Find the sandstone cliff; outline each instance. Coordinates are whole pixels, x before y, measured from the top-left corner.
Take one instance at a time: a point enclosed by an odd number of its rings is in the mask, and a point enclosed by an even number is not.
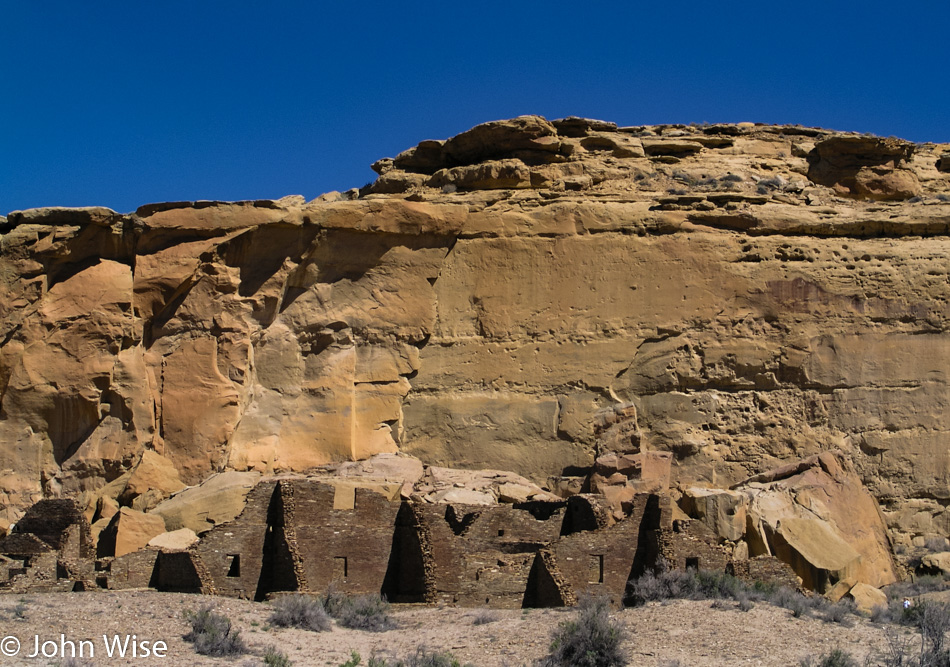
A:
[[[950,144],[924,144],[792,126],[731,125],[626,127],[593,120],[524,117],[481,125],[446,141],[428,141],[373,166],[380,178],[362,191],[254,202],[188,202],[145,206],[128,215],[101,208],[28,210],[0,218],[0,485],[9,516],[43,496],[111,497],[142,511],[217,470],[302,471],[322,464],[402,450],[434,465],[512,470],[542,483],[548,476],[577,473],[605,452],[671,451],[673,482],[727,486],[786,462],[836,448],[850,454],[863,481],[880,503],[896,540],[950,534],[950,325]]]

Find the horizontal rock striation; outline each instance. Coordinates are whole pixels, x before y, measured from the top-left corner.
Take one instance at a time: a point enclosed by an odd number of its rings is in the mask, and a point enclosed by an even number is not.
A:
[[[535,480],[583,474],[604,454],[654,450],[671,453],[673,482],[725,487],[789,461],[836,449],[844,451],[882,508],[895,540],[907,542],[950,533],[950,378],[950,147],[791,126],[738,125],[621,127],[600,121],[527,116],[478,126],[446,141],[429,141],[373,165],[380,177],[361,191],[253,202],[190,202],[150,205],[126,215],[102,208],[28,210],[0,219],[0,497],[11,519],[40,497],[74,496],[93,514],[106,497],[142,512],[217,471],[301,472],[325,464],[403,450],[432,465],[510,470]]]

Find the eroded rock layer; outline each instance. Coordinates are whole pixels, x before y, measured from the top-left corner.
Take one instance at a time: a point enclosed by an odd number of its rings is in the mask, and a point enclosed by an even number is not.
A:
[[[724,487],[787,462],[836,448],[848,453],[900,542],[950,533],[950,330],[950,144],[923,144],[792,126],[733,125],[628,127],[576,118],[550,122],[532,116],[480,125],[447,141],[429,141],[373,166],[381,176],[365,190],[275,201],[160,203],[123,215],[104,208],[40,209],[11,213],[3,223],[0,286],[0,488],[11,519],[38,498],[73,495],[95,510],[108,497],[141,512],[216,471],[304,471],[319,465],[402,450],[432,465],[510,470],[545,484],[548,477],[586,473],[598,456],[653,450],[671,452],[673,482]]]

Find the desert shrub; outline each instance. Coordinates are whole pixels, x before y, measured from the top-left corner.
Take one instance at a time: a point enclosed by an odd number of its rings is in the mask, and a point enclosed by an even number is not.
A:
[[[345,662],[340,664],[339,667],[355,667],[361,663],[361,657],[359,653],[352,650],[350,659]],[[383,665],[378,666],[383,667]]]
[[[193,643],[196,652],[203,655],[218,656],[235,656],[247,653],[247,648],[241,638],[239,630],[233,630],[230,620],[226,616],[212,612],[212,606],[207,606],[197,611],[185,611],[185,618],[191,626],[189,633],[184,636],[185,640]]]
[[[705,570],[693,571],[698,585],[698,591],[704,598],[714,598],[737,599],[747,588],[746,584],[732,575],[727,573]]]
[[[902,600],[890,600],[886,606],[878,606],[873,609],[870,616],[870,620],[874,623],[884,624],[889,623],[912,626],[916,625],[916,621],[915,617],[916,611],[914,607],[906,608],[904,606]]]
[[[886,623],[890,621],[890,613],[889,606],[878,605],[873,608],[869,618],[872,623]]]
[[[379,632],[387,631],[396,628],[397,624],[391,616],[391,607],[385,599],[377,594],[369,594],[358,596],[350,596],[338,590],[332,583],[321,599],[325,611],[341,625],[348,628]]]
[[[934,660],[933,664],[950,664],[950,653],[948,649],[947,634],[950,629],[950,605],[923,601],[915,607],[917,620],[916,624],[919,629],[924,649],[924,654],[929,656]]]
[[[643,576],[628,583],[626,603],[630,606],[637,606],[653,601],[672,599],[721,599],[748,600],[765,599],[764,587],[751,586],[729,574],[715,571],[689,569],[685,571],[661,569],[657,572],[647,571]]]
[[[760,179],[757,184],[757,192],[760,194],[767,194],[773,191],[785,189],[786,181],[782,178],[778,176]]]
[[[274,603],[274,611],[269,619],[270,623],[282,627],[292,627],[310,630],[316,632],[327,631],[331,629],[331,622],[322,600],[308,595],[297,594],[279,597]]]
[[[475,613],[472,621],[473,625],[483,625],[492,623],[500,620],[500,616],[496,611],[487,609],[485,610],[481,610]]]
[[[793,616],[797,618],[808,614],[809,604],[805,597],[799,592],[787,587],[781,587],[772,594],[768,600],[770,604],[790,610]]]
[[[326,612],[332,617],[336,618],[341,614],[344,607],[349,603],[350,597],[338,589],[334,583],[330,583],[321,599]]]
[[[474,667],[469,664],[463,665],[449,652],[436,652],[420,647],[413,654],[405,659],[392,662],[377,656],[371,656],[366,667]],[[359,653],[353,651],[349,660],[338,667],[355,667],[362,664]]]
[[[921,575],[916,577],[911,581],[897,582],[887,587],[886,592],[889,598],[893,600],[898,600],[914,598],[929,592],[937,592],[950,589],[950,582],[944,575]]]
[[[856,607],[852,601],[843,599],[835,603],[820,595],[816,595],[804,598],[808,614],[813,614],[822,620],[829,623],[837,623],[846,626],[850,626],[852,622],[852,616],[857,614]]]
[[[752,599],[764,601],[771,597],[780,586],[773,582],[769,581],[755,580],[747,590],[747,592]]]
[[[610,619],[608,611],[608,599],[587,597],[580,602],[575,618],[562,624],[554,631],[550,654],[538,662],[539,667],[614,667],[626,664],[626,656],[622,648],[626,633],[621,625]]]
[[[68,656],[58,663],[59,667],[92,667],[94,663],[83,659],[70,656]]]
[[[625,603],[630,606],[640,606],[648,602],[672,599],[688,599],[737,600],[739,609],[746,611],[752,609],[755,601],[763,601],[790,610],[795,617],[817,615],[826,621],[847,625],[856,613],[854,605],[846,601],[834,604],[822,596],[817,595],[808,597],[797,591],[787,587],[778,587],[768,582],[756,582],[751,585],[727,573],[702,570],[667,570],[662,568],[657,572],[647,572],[638,579],[629,581]],[[722,604],[713,608],[725,608]]]
[[[626,603],[630,606],[639,606],[652,601],[660,601],[670,599],[696,599],[699,584],[695,576],[695,570],[684,571],[661,568],[658,572],[648,571],[639,578],[628,583]]]
[[[269,647],[265,652],[263,656],[263,664],[269,667],[291,667],[293,663],[286,654],[273,647]]]
[[[884,667],[947,667],[950,663],[950,643],[947,638],[950,627],[950,605],[921,600],[905,610],[899,602],[892,602],[886,610],[876,611],[875,615],[884,617],[889,621],[914,626],[918,631],[918,638],[915,643],[906,633],[894,628],[886,628],[884,632],[887,645],[886,653],[880,657],[880,664]]]
[[[938,553],[950,550],[950,545],[945,537],[933,536],[926,539],[924,546],[929,552]]]
[[[842,600],[837,603],[828,603],[822,610],[822,620],[831,623],[835,623],[847,626],[851,625],[851,618],[856,612],[856,608],[853,602]]]
[[[343,627],[374,632],[383,632],[393,629],[397,626],[390,614],[391,608],[388,602],[379,595],[368,594],[354,597],[345,597],[341,600],[335,600],[327,609],[328,613],[335,618]]]
[[[449,652],[432,652],[420,647],[415,653],[404,660],[397,663],[396,667],[463,667],[461,663]]]
[[[803,659],[800,663],[801,667],[858,667],[859,663],[855,660],[851,654],[836,647],[830,652],[821,656],[817,660],[810,658]]]
[[[898,629],[892,628],[887,628],[884,632],[887,647],[883,656],[878,656],[880,664],[884,667],[910,667],[914,661],[911,657],[912,652],[911,639],[903,632]],[[868,664],[872,663],[869,659]]]

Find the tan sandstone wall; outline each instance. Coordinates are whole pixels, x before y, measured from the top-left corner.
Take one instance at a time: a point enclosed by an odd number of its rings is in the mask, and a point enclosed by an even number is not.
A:
[[[599,446],[595,429],[598,410],[632,403],[644,448],[673,452],[673,480],[729,485],[790,460],[837,448],[847,452],[901,538],[950,533],[950,384],[950,157],[950,147],[787,126],[621,127],[595,121],[522,118],[480,126],[446,142],[429,142],[375,165],[380,180],[361,192],[257,202],[160,204],[123,215],[104,209],[40,209],[12,213],[0,223],[0,498],[12,511],[40,498],[72,493],[91,503],[136,466],[147,448],[169,461],[186,485],[219,470],[299,471],[330,462],[402,450],[433,464],[511,470],[538,480],[591,465]]]

